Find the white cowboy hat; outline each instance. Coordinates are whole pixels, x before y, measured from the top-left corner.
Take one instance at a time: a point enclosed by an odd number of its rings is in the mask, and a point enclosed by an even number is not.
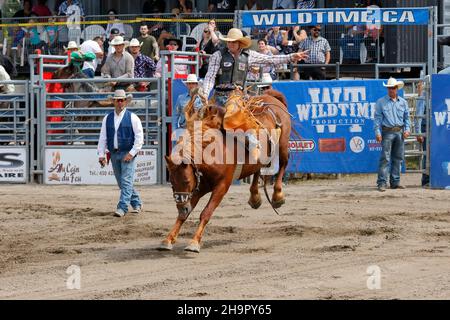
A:
[[[256,86],[259,88],[264,87],[271,85],[273,81],[272,78],[269,73],[264,73],[262,74],[262,78],[261,80],[262,84]]]
[[[111,42],[110,45],[112,45],[112,46],[125,44],[124,39],[122,36],[115,36]]]
[[[129,45],[127,46],[132,47],[141,47],[143,43],[141,43],[137,40],[139,39],[133,38],[129,43]]]
[[[399,90],[403,88],[404,86],[404,82],[402,81],[397,81],[395,78],[391,77],[388,80],[387,84],[385,83],[383,83],[383,86],[386,87],[397,87]]]
[[[119,90],[115,90],[114,95],[115,96],[108,96],[108,98],[113,100],[120,99],[125,99],[129,101],[132,99],[132,95],[130,94],[126,94],[125,90],[121,89],[117,89]]]
[[[182,81],[187,84],[188,83],[197,83],[199,82],[197,77],[196,74],[189,74],[186,79],[186,81]]]
[[[241,43],[243,48],[249,48],[252,44],[252,42],[250,38],[244,36],[241,30],[236,28],[231,28],[228,33],[226,37],[224,37],[220,36],[220,40],[228,42],[236,42],[236,41]]]
[[[71,41],[69,42],[67,47],[64,46],[65,51],[66,50],[71,49],[78,49],[80,48],[76,42],[75,41]]]

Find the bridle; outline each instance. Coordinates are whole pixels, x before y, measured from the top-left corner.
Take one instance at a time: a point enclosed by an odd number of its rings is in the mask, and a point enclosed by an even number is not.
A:
[[[202,174],[191,158],[191,165],[193,166],[194,170],[194,174],[196,178],[196,185],[192,192],[179,192],[173,191],[173,196],[177,205],[184,205],[188,203],[192,198],[195,193],[199,192],[200,188],[201,178]]]

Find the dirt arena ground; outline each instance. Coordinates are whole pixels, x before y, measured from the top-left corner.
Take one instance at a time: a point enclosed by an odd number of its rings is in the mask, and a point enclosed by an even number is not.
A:
[[[154,250],[175,222],[176,212],[170,187],[138,187],[144,201],[144,212],[138,215],[132,213],[122,219],[111,216],[118,197],[118,187],[77,186],[0,185],[0,298],[7,299],[380,299],[450,299],[450,192],[446,190],[427,190],[419,187],[420,175],[409,174],[401,178],[408,190],[389,190],[382,194],[375,190],[375,176],[347,176],[337,180],[314,180],[286,186],[287,204],[280,210],[283,215],[277,216],[265,201],[260,209],[254,210],[247,205],[248,185],[233,186],[207,227],[201,252],[197,254],[183,251],[194,231],[204,199],[187,221],[173,252],[161,252]],[[67,290],[67,268],[72,265],[80,266],[81,289]],[[368,289],[369,270],[380,270],[381,280],[379,289]]]

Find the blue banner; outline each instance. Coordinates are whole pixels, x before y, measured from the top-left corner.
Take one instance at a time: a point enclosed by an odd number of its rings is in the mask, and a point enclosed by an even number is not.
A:
[[[429,24],[429,12],[428,8],[359,8],[355,9],[325,9],[303,10],[281,10],[259,11],[242,11],[242,27],[262,27],[260,28],[275,26],[317,25],[321,24],[330,25],[365,25],[374,27],[384,25],[425,25]]]
[[[432,188],[450,188],[450,75],[432,75],[432,99],[431,122],[430,153],[430,183]]]
[[[377,173],[379,160],[382,145],[376,141],[373,127],[376,101],[388,93],[381,80],[349,81],[315,81],[275,82],[273,88],[282,92],[287,98],[290,113],[293,117],[292,123],[293,131],[291,135],[290,148],[289,172],[326,173]]]

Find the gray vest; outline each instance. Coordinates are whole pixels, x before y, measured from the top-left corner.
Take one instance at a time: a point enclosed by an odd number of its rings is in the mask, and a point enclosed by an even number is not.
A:
[[[216,77],[215,86],[234,84],[243,87],[245,86],[246,79],[248,70],[248,66],[249,54],[247,50],[242,50],[236,62],[234,58],[227,48],[221,49],[222,56],[219,69]]]

